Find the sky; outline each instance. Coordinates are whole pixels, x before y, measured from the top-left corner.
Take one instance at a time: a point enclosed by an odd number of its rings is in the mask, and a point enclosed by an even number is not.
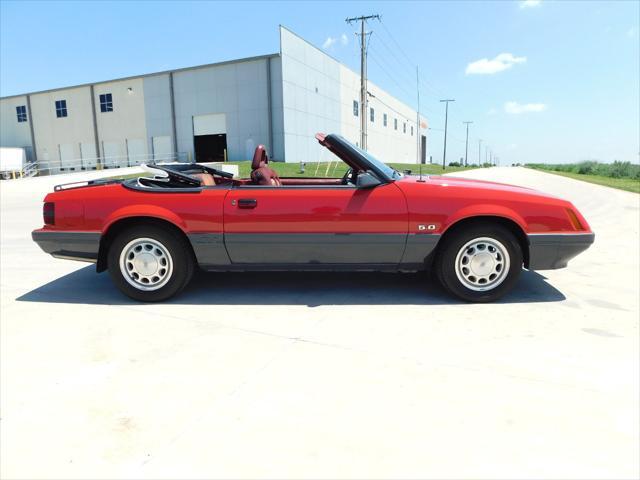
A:
[[[420,111],[428,118],[428,153],[436,163],[442,161],[445,108],[440,99],[456,99],[449,105],[447,163],[465,156],[465,121],[472,121],[469,132],[469,161],[478,162],[478,140],[482,139],[482,161],[489,147],[501,164],[534,162],[565,163],[587,160],[640,162],[640,1],[559,1],[541,0],[381,2],[175,2],[169,1],[117,2],[37,2],[0,0],[0,96],[10,95],[278,52],[279,44],[278,26],[282,24],[359,73],[359,45],[355,33],[360,26],[345,23],[347,17],[379,13],[381,20],[369,20],[368,79],[414,108],[420,91]],[[416,85],[416,66],[420,73],[420,85]]]

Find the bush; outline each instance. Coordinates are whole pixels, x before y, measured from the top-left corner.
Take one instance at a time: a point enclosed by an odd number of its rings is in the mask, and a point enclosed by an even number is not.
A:
[[[575,164],[526,164],[527,167],[536,169],[549,170],[561,172],[567,172],[588,175],[595,175],[612,178],[623,178],[640,179],[640,165],[629,162],[615,161],[611,164],[602,163],[595,161],[585,161]]]
[[[451,167],[459,167],[463,166],[458,162],[455,162],[456,161],[452,162],[449,162],[448,166]]]

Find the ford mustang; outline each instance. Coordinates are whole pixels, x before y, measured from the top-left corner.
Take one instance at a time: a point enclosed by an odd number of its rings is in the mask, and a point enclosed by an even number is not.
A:
[[[342,178],[281,178],[270,165],[263,145],[256,149],[250,178],[236,178],[226,172],[200,164],[147,165],[142,177],[123,180],[99,180],[57,186],[43,201],[44,227],[32,232],[32,238],[43,250],[55,257],[95,262],[99,273],[107,269],[115,285],[126,295],[140,301],[162,301],[180,292],[189,282],[196,267],[208,271],[301,270],[395,271],[402,272],[430,270],[449,293],[469,302],[487,302],[497,299],[513,288],[523,267],[532,270],[564,268],[569,260],[592,245],[595,236],[584,217],[570,202],[522,187],[451,177],[414,175],[399,172],[337,135],[317,134],[317,141],[346,165]]]

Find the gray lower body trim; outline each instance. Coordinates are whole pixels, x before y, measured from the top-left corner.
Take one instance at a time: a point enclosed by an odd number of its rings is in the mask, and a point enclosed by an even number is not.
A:
[[[567,266],[568,261],[587,249],[594,242],[595,234],[591,233],[587,234],[528,234],[529,246],[529,263],[528,268],[531,270],[542,270],[563,268]]]
[[[406,269],[397,264],[357,264],[353,263],[331,264],[327,263],[323,264],[305,264],[301,263],[289,264],[275,264],[241,264],[219,265],[199,265],[203,270],[216,272],[223,271],[310,271],[353,272],[397,272],[414,271],[411,269]]]
[[[187,236],[193,248],[198,264],[202,266],[207,265],[230,265],[230,260],[224,244],[224,237],[222,233],[192,233]]]
[[[397,266],[400,262],[405,246],[407,234],[364,234],[360,233],[348,234],[325,233],[319,234],[296,233],[288,234],[225,234],[224,241],[230,258],[233,264],[277,265],[337,265],[388,264]]]
[[[441,237],[441,234],[408,234],[405,249],[402,259],[402,265],[408,267],[412,266],[419,270],[424,269],[430,255],[435,249]]]
[[[66,232],[32,231],[32,238],[40,247],[43,251],[50,254],[55,257],[60,258],[92,262],[97,262],[101,233],[97,232]]]

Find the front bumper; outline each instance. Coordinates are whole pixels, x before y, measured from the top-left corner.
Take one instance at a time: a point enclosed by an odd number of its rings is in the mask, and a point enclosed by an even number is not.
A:
[[[595,233],[571,233],[567,234],[528,234],[529,246],[529,261],[528,268],[531,270],[543,270],[563,268],[567,266],[568,261],[587,249],[594,241],[595,237]]]
[[[32,232],[32,238],[44,252],[48,253],[57,258],[69,259],[92,262],[97,262],[101,235],[99,232],[63,232],[44,230],[36,230]]]

